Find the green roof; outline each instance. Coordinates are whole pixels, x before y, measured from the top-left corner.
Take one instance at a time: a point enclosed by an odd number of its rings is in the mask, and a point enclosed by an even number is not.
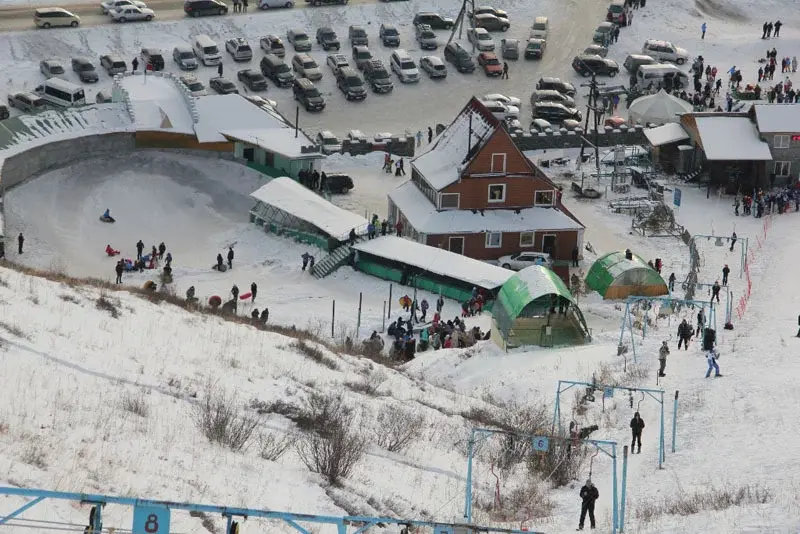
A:
[[[622,286],[629,287],[655,287],[656,291],[663,289],[663,294],[668,293],[667,286],[660,274],[646,263],[641,257],[633,254],[631,260],[627,259],[624,251],[615,251],[607,254],[597,259],[590,268],[585,281],[588,287],[606,297],[610,288]],[[652,294],[649,290],[646,294]]]
[[[515,320],[526,306],[531,302],[543,296],[553,294],[560,296],[575,304],[574,298],[560,277],[552,271],[542,266],[534,265],[520,271],[507,280],[501,287],[498,297],[498,302],[505,310],[510,320]]]

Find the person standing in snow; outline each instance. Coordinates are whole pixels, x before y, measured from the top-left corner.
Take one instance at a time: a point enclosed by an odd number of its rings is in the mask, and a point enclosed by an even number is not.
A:
[[[143,252],[144,247],[144,243],[140,239],[136,244],[137,256],[137,260],[141,260]]]
[[[22,255],[23,253],[23,247],[25,239],[22,233],[23,232],[20,232],[17,239],[18,241],[18,254]]]
[[[301,257],[302,259],[302,271],[305,271],[307,267],[309,260],[311,256],[306,252],[304,252]]]
[[[599,497],[599,492],[590,479],[589,478],[581,489],[579,495],[582,500],[581,512],[578,530],[583,530],[586,516],[588,512],[590,522],[590,527],[593,529],[597,528],[594,514],[595,502]]]
[[[219,252],[217,256],[217,260],[216,269],[221,272],[222,272],[223,268],[223,258],[221,254]]]
[[[579,265],[579,250],[577,246],[577,245],[573,248],[572,253],[572,266],[574,267],[578,267]]]
[[[258,288],[257,284],[253,281],[250,286],[251,296],[251,302],[254,302],[257,294]]]
[[[767,24],[767,29],[766,38],[770,38],[772,33],[773,27],[772,21]]]
[[[397,237],[402,237],[403,225],[401,221],[399,221],[395,224],[395,228]]]
[[[731,236],[731,244],[730,251],[732,252],[734,248],[735,244],[737,240],[737,235],[735,231],[734,231]]]
[[[122,276],[124,269],[124,265],[123,260],[120,259],[116,264],[115,269],[116,274],[116,278],[115,283],[118,284],[122,284]]]
[[[232,296],[235,301],[238,297],[239,293],[239,289],[237,285],[235,283],[232,287],[231,292]]]
[[[231,245],[229,248],[227,255],[227,258],[228,268],[232,270],[232,264],[234,257],[234,252]]]
[[[421,315],[419,321],[420,322],[424,323],[426,321],[426,317],[427,311],[429,308],[429,304],[427,300],[423,298],[420,304]]]
[[[218,72],[218,76],[221,77],[223,76],[223,65],[224,64],[220,63],[217,70]]]
[[[420,147],[422,142],[423,136],[423,134],[421,130],[417,130],[419,131],[416,134],[416,139],[417,143],[416,144],[417,147]]]
[[[704,39],[707,29],[707,23],[705,22],[703,22],[701,26],[701,39]]]
[[[726,263],[722,270],[723,277],[722,281],[722,285],[725,286],[727,285],[729,273],[730,273],[730,269]]]
[[[443,297],[440,295],[437,300],[436,305],[437,314],[441,314],[443,308],[444,302]]]
[[[678,347],[678,351],[681,347],[681,344],[683,344],[685,350],[688,350],[688,342],[692,335],[691,328],[686,319],[683,319],[681,323],[678,328],[678,340],[679,338]]]
[[[5,244],[4,239],[0,237],[0,260],[5,259]]]
[[[715,297],[717,301],[719,304],[720,302],[720,292],[721,288],[720,284],[718,280],[716,280],[712,287],[712,292],[711,299],[712,303]]]
[[[674,289],[676,278],[674,271],[670,276],[668,282],[669,280],[669,291],[674,293]]]
[[[503,69],[501,77],[501,79],[509,79],[508,71],[509,67],[507,62],[504,61],[503,64]]]
[[[644,422],[641,418],[639,412],[637,411],[630,422],[630,426],[632,433],[631,455],[632,454],[641,452],[641,438],[642,432],[645,426]],[[638,452],[635,449],[638,442]]]
[[[667,356],[670,352],[668,346],[667,341],[662,341],[662,345],[659,350],[659,362],[660,366],[659,373],[659,377],[664,377],[665,375],[664,373],[666,365]]]
[[[164,241],[159,244],[158,250],[158,254],[159,260],[163,259],[164,254],[166,251],[166,247]]]
[[[780,30],[782,26],[782,24],[780,20],[779,20],[774,23],[774,37],[779,37]]]
[[[703,328],[705,323],[705,317],[704,310],[701,308],[697,315],[697,332],[696,332],[698,336],[702,335]]]
[[[768,22],[765,22],[762,27],[762,39],[766,39],[767,38],[767,34]]]
[[[706,357],[707,355],[708,369],[705,378],[710,377],[712,369],[715,370],[715,377],[722,377],[717,361],[719,358],[719,353],[713,348],[707,352]]]

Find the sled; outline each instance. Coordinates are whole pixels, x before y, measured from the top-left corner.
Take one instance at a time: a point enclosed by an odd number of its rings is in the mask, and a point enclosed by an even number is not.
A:
[[[247,300],[251,298],[252,294],[251,292],[249,292],[239,295],[239,299],[242,300]]]
[[[101,222],[108,223],[114,223],[115,221],[115,219],[114,218],[109,216],[109,217],[100,216],[99,219]]]
[[[105,251],[107,255],[107,256],[112,257],[116,256],[120,254],[120,251],[111,249],[112,250],[107,250]]]
[[[215,264],[212,266],[212,270],[216,270],[220,272],[226,272],[228,268],[227,267],[227,266],[223,264],[221,265]]]

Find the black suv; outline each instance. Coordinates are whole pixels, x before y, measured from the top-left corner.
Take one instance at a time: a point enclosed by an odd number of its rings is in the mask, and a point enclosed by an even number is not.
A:
[[[617,63],[610,59],[604,58],[598,55],[577,55],[572,62],[572,68],[578,73],[585,77],[589,77],[593,74],[613,77],[617,75],[619,71],[619,67]]]
[[[558,78],[550,77],[543,77],[537,82],[536,89],[539,90],[555,90],[563,94],[574,97],[577,92],[575,87],[571,83],[562,81]]]
[[[390,75],[382,61],[378,60],[371,60],[365,64],[363,70],[365,79],[375,93],[390,93],[394,88],[394,86]]]
[[[322,27],[317,29],[316,38],[317,43],[322,46],[323,50],[328,51],[332,49],[336,51],[340,51],[340,42],[337,35],[333,29],[329,27]]]
[[[140,54],[146,68],[147,65],[151,65],[153,71],[162,71],[165,67],[164,59],[161,50],[154,48],[142,48]]]
[[[536,102],[533,106],[532,115],[534,119],[543,119],[553,124],[560,123],[566,120],[570,119],[578,121],[582,120],[582,116],[579,110],[567,107],[562,104],[554,102]]]
[[[356,70],[351,67],[342,67],[336,71],[337,87],[344,93],[347,100],[364,100],[367,95],[363,81]]]
[[[228,11],[228,6],[220,0],[187,0],[184,4],[184,11],[187,15],[195,17],[206,15],[225,15]]]
[[[293,91],[294,99],[305,107],[306,111],[320,111],[324,109],[326,105],[324,98],[314,84],[309,80],[305,78],[296,78],[293,83]]]
[[[292,83],[294,79],[294,75],[288,65],[281,59],[273,54],[265,54],[260,63],[260,69],[263,75],[271,80],[280,87],[289,87]]]
[[[342,5],[347,4],[348,0],[305,0],[306,2],[311,4],[314,6],[340,4]]]
[[[326,175],[327,180],[326,183],[326,187],[330,193],[335,193],[346,194],[354,187],[354,183],[351,177],[348,175],[340,173],[330,173]]]
[[[452,29],[455,23],[453,19],[448,17],[444,17],[438,13],[430,12],[420,12],[415,15],[412,25],[416,26],[419,24],[427,24],[433,29]]]
[[[445,60],[453,64],[460,73],[472,73],[475,69],[475,63],[467,50],[457,42],[450,42],[445,48],[444,54]]]

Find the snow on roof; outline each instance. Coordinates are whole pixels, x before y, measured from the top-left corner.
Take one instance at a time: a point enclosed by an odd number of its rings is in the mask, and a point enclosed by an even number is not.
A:
[[[194,134],[194,124],[189,107],[177,81],[167,76],[151,73],[146,75],[130,75],[121,77],[120,84],[127,92],[131,100],[131,109],[135,118],[137,130],[166,130],[181,133]]]
[[[437,211],[432,203],[421,193],[413,182],[409,181],[389,193],[390,199],[400,210],[412,226],[419,232],[431,234],[457,234],[487,232],[513,232],[543,230],[580,230],[584,227],[556,208],[536,207],[519,210],[519,215],[514,210],[494,209],[474,213],[470,210],[455,210]]]
[[[358,251],[414,266],[436,274],[464,281],[475,286],[487,289],[493,289],[502,285],[515,273],[509,270],[442,249],[422,244],[411,240],[393,236],[385,236],[356,244],[352,248]]]
[[[338,207],[288,177],[281,177],[272,180],[251,194],[251,198],[279,209],[308,222],[330,236],[341,239],[346,238],[352,228],[366,227],[368,222],[365,218]]]
[[[760,133],[792,133],[800,131],[800,104],[758,104],[754,106],[757,126]]]
[[[434,189],[440,190],[458,180],[460,176],[460,172],[476,152],[476,148],[481,147],[498,126],[498,122],[476,99],[472,99],[450,125],[440,134],[433,141],[421,155],[413,159],[411,163],[417,170]],[[473,154],[467,154],[473,148]]]
[[[264,128],[260,129],[240,129],[220,130],[221,135],[253,145],[292,159],[320,159],[326,157],[318,149],[316,145],[301,133],[296,139],[294,129],[280,128]],[[312,151],[303,152],[302,147],[313,147]]]
[[[755,125],[746,117],[729,117],[695,116],[697,129],[706,158],[712,161],[768,161],[773,159],[768,144],[759,138]]]
[[[690,138],[682,126],[678,123],[669,123],[653,128],[643,130],[644,134],[652,146],[660,146],[688,139]]]

